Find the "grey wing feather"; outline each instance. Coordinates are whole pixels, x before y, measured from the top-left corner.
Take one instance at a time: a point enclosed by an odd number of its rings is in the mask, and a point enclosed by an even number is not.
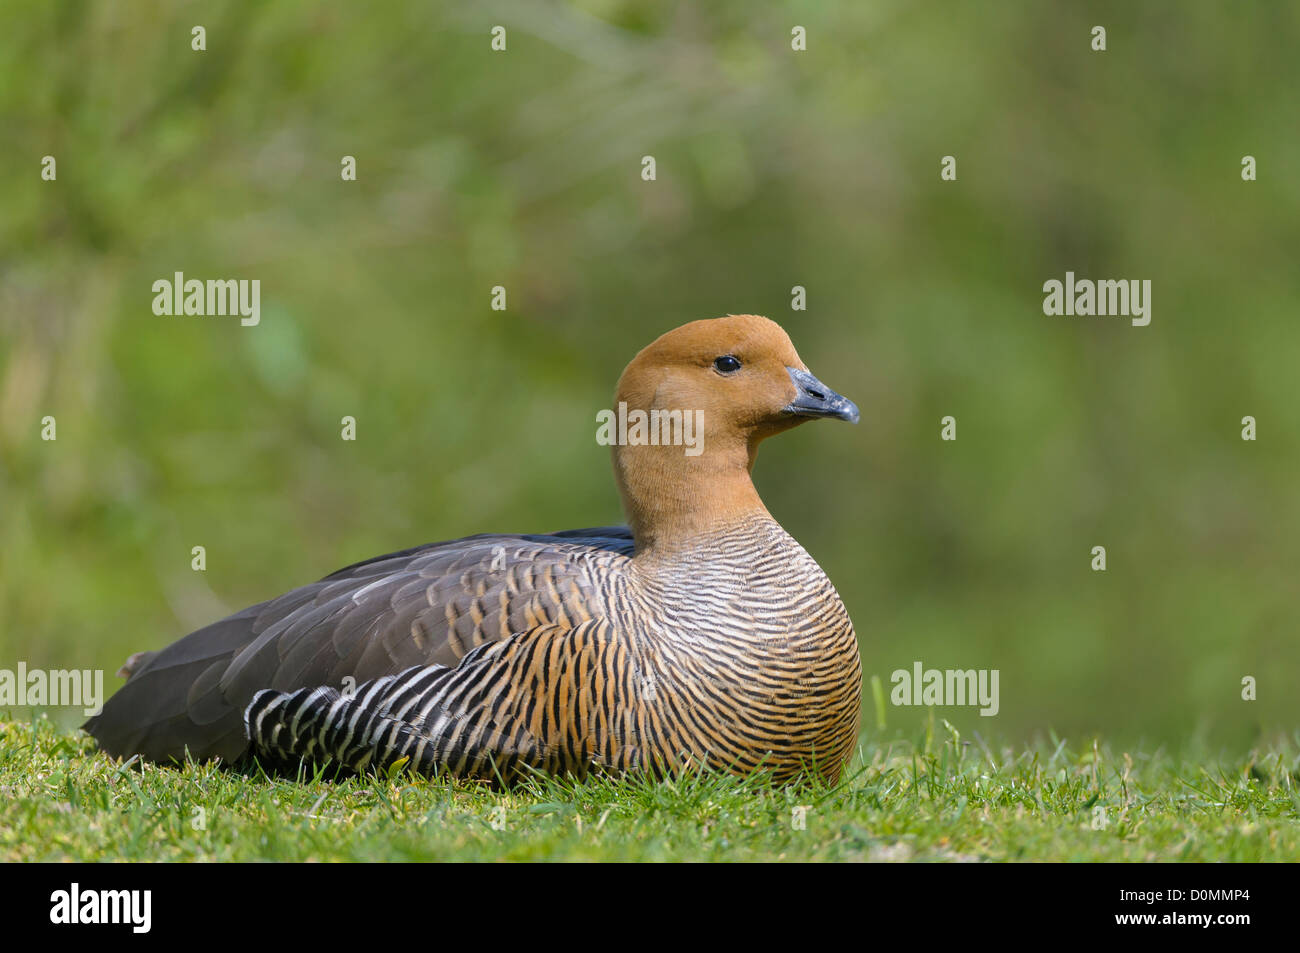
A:
[[[360,683],[426,664],[454,665],[473,648],[545,622],[586,617],[599,605],[584,567],[592,560],[615,560],[632,555],[632,537],[624,527],[606,527],[544,535],[485,535],[419,547],[357,563],[268,602],[252,606],[186,636],[151,656],[140,658],[126,683],[85,726],[107,753],[121,757],[136,754],[153,761],[217,758],[235,762],[248,750],[242,713],[257,692],[269,688],[284,692],[323,685],[339,687],[347,676]]]

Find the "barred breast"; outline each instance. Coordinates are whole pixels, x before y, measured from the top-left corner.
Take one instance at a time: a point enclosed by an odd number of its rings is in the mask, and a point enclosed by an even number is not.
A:
[[[737,528],[689,554],[640,567],[625,554],[571,543],[554,553],[563,558],[505,562],[498,542],[480,543],[496,551],[502,585],[492,598],[500,619],[518,615],[518,591],[534,625],[507,637],[485,642],[480,626],[458,644],[472,647],[458,663],[417,666],[347,689],[329,686],[260,692],[247,711],[247,731],[255,750],[278,764],[302,758],[340,763],[356,771],[403,762],[419,772],[509,780],[525,767],[556,773],[643,770],[660,775],[693,761],[740,773],[769,769],[779,781],[810,770],[835,779],[854,748],[860,707],[860,662],[853,628],[832,585],[809,555],[772,520]],[[484,593],[466,607],[470,617],[482,616],[494,570],[489,563],[476,567],[470,588]]]

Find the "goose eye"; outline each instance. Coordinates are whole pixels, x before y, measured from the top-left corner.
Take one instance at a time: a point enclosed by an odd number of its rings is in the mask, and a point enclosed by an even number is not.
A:
[[[726,374],[732,373],[741,367],[741,363],[738,359],[731,355],[717,357],[713,363],[715,368],[720,372]]]

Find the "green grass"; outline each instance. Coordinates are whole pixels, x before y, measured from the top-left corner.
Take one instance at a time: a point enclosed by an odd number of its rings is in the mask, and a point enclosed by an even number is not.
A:
[[[1261,861],[1300,857],[1298,747],[1293,738],[1235,761],[1115,752],[1098,743],[1075,747],[1060,739],[1017,750],[970,743],[944,724],[916,739],[865,745],[851,775],[834,787],[807,782],[783,787],[711,773],[689,773],[661,784],[638,779],[535,779],[507,793],[471,783],[393,776],[295,782],[231,772],[210,764],[171,768],[119,764],[97,752],[89,738],[40,717],[28,722],[0,721],[0,860],[260,860],[299,861],[452,860],[916,860]],[[806,827],[795,829],[797,807],[806,806]]]

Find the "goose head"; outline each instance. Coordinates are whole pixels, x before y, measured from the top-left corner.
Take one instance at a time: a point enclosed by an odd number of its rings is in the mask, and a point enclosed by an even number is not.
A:
[[[665,333],[634,356],[619,380],[616,397],[619,419],[641,423],[644,429],[620,428],[613,449],[615,471],[629,521],[640,550],[702,533],[736,519],[766,513],[749,477],[760,441],[812,419],[827,418],[858,422],[858,406],[819,381],[799,357],[787,333],[776,323],[758,315],[732,315],[720,318],[695,321]],[[672,426],[681,426],[682,439],[673,440]]]

